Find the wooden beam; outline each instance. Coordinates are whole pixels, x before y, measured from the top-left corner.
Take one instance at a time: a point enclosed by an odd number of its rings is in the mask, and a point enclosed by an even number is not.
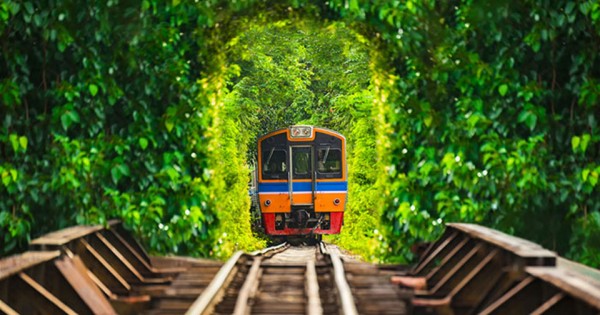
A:
[[[21,305],[16,309],[23,309],[23,311],[19,310],[20,313],[26,313],[30,310],[35,310],[40,313],[47,313],[54,314],[59,313],[73,315],[78,314],[66,305],[25,273],[21,272],[19,275],[13,278],[16,282],[14,288],[16,291],[13,296],[18,300],[15,304]]]
[[[249,271],[245,281],[240,290],[236,301],[235,308],[233,314],[236,315],[241,315],[250,314],[249,312],[251,301],[254,297],[255,294],[258,287],[261,268],[260,266],[262,259],[261,257],[255,257],[251,267]]]
[[[19,315],[19,313],[17,312],[4,302],[5,301],[0,300],[0,311],[2,314],[11,315]]]
[[[89,276],[88,277],[87,270],[80,258],[76,256],[72,259],[61,259],[55,261],[55,265],[60,273],[77,294],[83,301],[87,307],[89,312],[97,314],[116,314],[109,302],[104,295]]]

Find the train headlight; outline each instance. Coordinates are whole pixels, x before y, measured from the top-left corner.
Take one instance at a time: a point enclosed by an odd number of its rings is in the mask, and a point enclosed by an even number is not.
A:
[[[293,126],[291,127],[290,128],[290,132],[291,138],[310,138],[312,135],[312,126]]]
[[[267,207],[271,205],[271,200],[267,199],[264,203],[265,207],[266,205]]]
[[[333,203],[335,204],[333,205],[337,205],[336,206],[340,204],[341,200],[339,198],[335,198],[337,199],[334,199]]]

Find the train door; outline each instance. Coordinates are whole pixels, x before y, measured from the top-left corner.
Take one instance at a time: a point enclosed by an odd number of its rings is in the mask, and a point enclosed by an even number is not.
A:
[[[289,186],[290,197],[292,206],[300,206],[313,207],[314,203],[314,180],[313,157],[313,148],[309,145],[297,145],[295,146],[290,146],[290,155]]]

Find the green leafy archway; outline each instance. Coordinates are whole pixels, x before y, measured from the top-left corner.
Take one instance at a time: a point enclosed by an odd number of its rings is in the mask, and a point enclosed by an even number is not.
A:
[[[385,63],[374,70],[375,96],[389,108],[376,114],[389,136],[377,139],[380,162],[386,164],[384,196],[376,196],[385,203],[383,238],[391,256],[409,257],[408,244],[436,237],[446,221],[474,221],[519,234],[574,258],[595,264],[600,263],[597,234],[600,229],[598,121],[600,5],[593,1],[500,1],[487,3],[422,1],[390,2],[335,1],[310,3],[292,0],[285,5],[254,1],[221,2],[216,0],[199,3],[146,1],[135,3],[111,1],[81,8],[67,1],[6,1],[0,4],[1,55],[0,60],[0,90],[2,94],[0,144],[2,184],[0,190],[0,226],[3,254],[24,246],[30,236],[75,223],[101,222],[110,217],[120,217],[155,251],[210,255],[220,235],[212,233],[220,223],[211,203],[209,183],[215,180],[211,155],[220,120],[218,105],[224,98],[226,58],[219,50],[236,35],[235,20],[268,11],[284,17],[293,12],[319,19],[349,21],[365,37],[381,43],[377,48]],[[381,68],[394,75],[377,76]]]
[[[222,219],[222,241],[227,244],[245,247],[262,243],[250,237],[248,195],[248,165],[255,160],[257,136],[294,124],[311,124],[338,130],[347,136],[349,159],[349,200],[344,231],[335,241],[344,247],[372,260],[380,258],[379,219],[383,205],[380,201],[385,183],[383,156],[377,149],[377,139],[386,139],[384,116],[379,115],[387,104],[378,100],[377,89],[382,90],[376,78],[385,76],[385,71],[374,71],[379,59],[373,44],[342,22],[320,21],[303,11],[297,12],[283,8],[282,13],[261,14],[246,18],[241,18],[230,26],[235,32],[231,40],[224,45],[227,49],[215,49],[226,56],[218,58],[228,61],[220,75],[212,84],[226,86],[213,89],[222,93],[214,108],[219,114],[219,123],[212,126],[213,144],[210,156],[216,177],[211,183],[214,204]],[[223,256],[229,255],[232,249],[225,246]],[[237,31],[242,24],[246,29],[242,32]]]

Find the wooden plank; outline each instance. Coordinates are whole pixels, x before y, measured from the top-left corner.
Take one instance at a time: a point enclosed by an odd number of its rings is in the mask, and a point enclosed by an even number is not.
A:
[[[494,249],[480,262],[469,273],[452,291],[449,295],[452,299],[452,306],[459,306],[462,308],[467,307],[472,310],[483,300],[498,280],[502,275],[500,263],[498,262],[500,259],[500,249]]]
[[[8,315],[19,315],[19,313],[17,312],[4,302],[1,299],[0,301],[0,313]]]
[[[78,314],[70,308],[25,273],[19,273],[18,278],[21,282],[18,286],[19,289],[17,294],[23,299],[21,303],[33,303],[41,313],[60,313],[72,315]]]
[[[493,314],[497,314],[499,309],[506,303],[507,303],[521,292],[525,290],[528,286],[534,283],[535,279],[529,275],[528,277],[521,281],[514,287],[508,291],[501,297],[493,303],[479,313],[479,314],[484,315]]]
[[[435,262],[435,259],[439,257],[443,250],[445,250],[448,245],[455,240],[459,234],[458,232],[454,231],[449,233],[451,234],[439,243],[435,242],[437,246],[433,249],[433,252],[423,257],[420,263],[419,263],[411,274],[420,275],[424,268],[430,265]]]
[[[144,282],[144,277],[140,274],[136,268],[132,266],[129,262],[101,233],[95,233],[89,238],[89,243],[95,250],[99,252],[102,256],[110,265],[116,271],[130,284],[136,284]]]
[[[114,310],[104,295],[87,274],[87,270],[78,256],[71,259],[63,259],[55,261],[56,266],[60,272],[65,278],[69,284],[75,291],[89,309],[90,312],[97,314],[115,314]]]
[[[576,273],[599,284],[600,286],[600,270],[595,268],[590,267],[574,261],[572,261],[559,257],[557,261],[557,267],[566,270],[570,272]]]
[[[131,286],[92,246],[83,239],[78,240],[76,254],[79,255],[86,266],[112,293],[121,294],[128,294],[131,290]]]
[[[576,273],[570,272],[564,269],[558,268],[532,267],[526,268],[526,272],[533,276],[551,284],[566,293],[586,303],[600,311],[600,285],[589,280]]]
[[[75,226],[67,228],[47,234],[35,239],[30,242],[30,248],[48,248],[60,246],[65,245],[70,242],[77,239],[104,229],[103,225],[96,225],[92,226]]]
[[[26,252],[24,253],[0,259],[0,279],[4,279],[9,277],[29,268],[34,266],[51,260],[56,258],[60,256],[60,251],[43,251],[41,252]]]
[[[561,292],[559,292],[553,296],[530,314],[533,315],[541,315],[549,311],[560,302],[565,298],[565,294]]]
[[[151,258],[145,250],[137,240],[124,228],[122,224],[118,224],[114,226],[111,226],[111,230],[117,234],[137,253],[140,258],[144,260],[149,264],[151,264]]]
[[[556,254],[535,243],[485,227],[474,224],[456,223],[450,223],[446,225],[451,228],[459,230],[474,238],[480,239],[509,251],[523,258],[545,258],[554,265],[555,265]]]
[[[438,291],[454,278],[455,278],[457,274],[472,258],[476,257],[477,252],[481,250],[484,244],[479,243],[472,248],[458,263],[451,268],[449,272],[445,274],[443,278],[437,283],[436,282],[435,286],[428,292],[433,294],[438,293]],[[457,280],[459,279],[454,279]]]
[[[439,265],[431,269],[425,277],[429,285],[434,285],[441,280],[441,279],[448,271],[451,266],[450,261],[459,261],[459,257],[457,254],[465,248],[469,242],[469,237],[465,237],[443,258]]]
[[[131,244],[127,243],[124,238],[113,229],[102,231],[104,237],[119,250],[120,253],[126,258],[128,262],[134,266],[136,270],[146,277],[150,277],[154,275],[153,268],[151,264],[147,261],[133,248]]]

